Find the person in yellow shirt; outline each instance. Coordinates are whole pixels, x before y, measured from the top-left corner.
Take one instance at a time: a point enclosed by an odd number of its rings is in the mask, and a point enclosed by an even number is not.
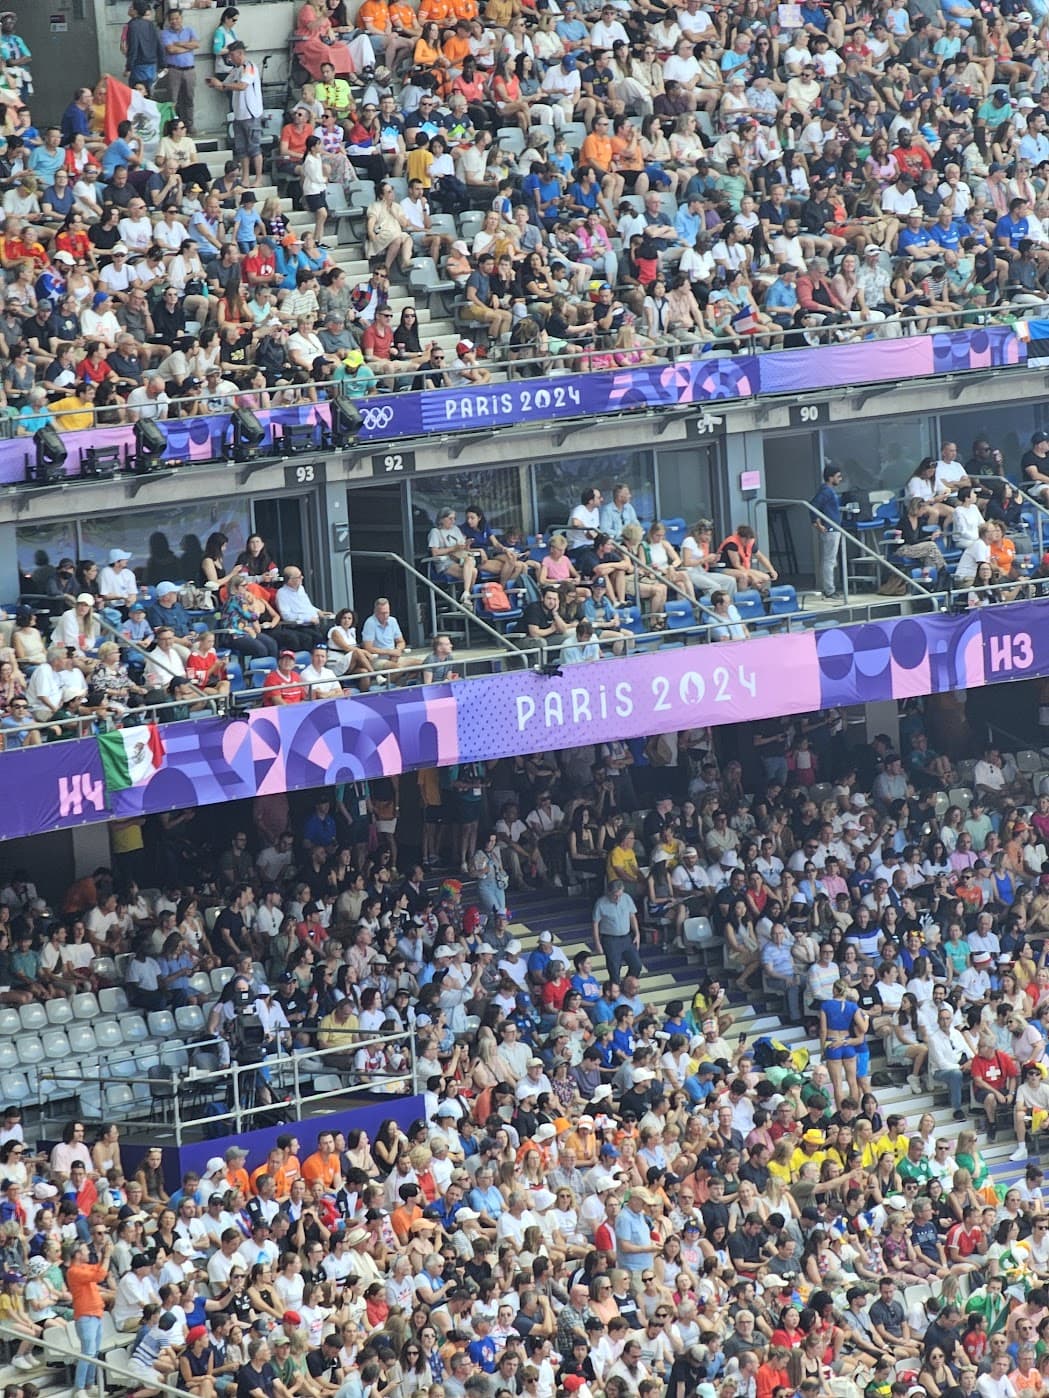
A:
[[[86,381],[77,385],[74,393],[67,395],[51,404],[51,410],[56,426],[60,433],[89,430],[94,424],[94,411],[95,385]]]
[[[332,1053],[325,1061],[333,1066],[348,1067],[352,1066],[359,1026],[359,1021],[353,1010],[353,1002],[347,998],[336,1003],[333,1009],[321,1019],[318,1028],[318,1048],[323,1049],[344,1049],[344,1053]]]
[[[791,1167],[792,1175],[796,1178],[804,1165],[810,1163],[821,1166],[826,1156],[826,1152],[823,1148],[825,1143],[824,1132],[814,1128],[809,1128],[803,1134],[800,1142],[793,1152],[791,1159]]]
[[[350,114],[352,103],[352,94],[347,80],[336,76],[333,64],[325,62],[321,66],[321,80],[315,84],[315,96],[325,107],[334,110],[340,121],[345,120]]]
[[[633,830],[623,830],[609,854],[606,861],[606,876],[608,881],[621,880],[626,887],[626,891],[637,900],[644,896],[645,889],[635,850],[635,836]]]

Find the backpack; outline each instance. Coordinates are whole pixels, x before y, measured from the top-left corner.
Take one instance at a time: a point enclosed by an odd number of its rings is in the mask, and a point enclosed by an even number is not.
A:
[[[491,581],[481,584],[481,590],[483,605],[486,610],[492,613],[503,613],[511,611],[510,601],[503,585],[498,582]]]

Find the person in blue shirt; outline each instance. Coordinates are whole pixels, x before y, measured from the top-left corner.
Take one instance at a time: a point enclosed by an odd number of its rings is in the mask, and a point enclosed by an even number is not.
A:
[[[634,1010],[628,1005],[617,1005],[614,1014],[615,1026],[612,1036],[611,1044],[613,1056],[621,1062],[632,1057],[636,1040],[633,1032]]]
[[[336,844],[336,825],[330,802],[323,799],[315,804],[313,812],[307,820],[302,835],[304,846],[308,849],[315,847],[329,848]]]
[[[570,3],[565,6],[562,19],[555,24],[555,31],[561,39],[566,50],[573,50],[589,40],[589,32],[586,25],[579,15],[577,4]]]
[[[27,163],[28,169],[37,175],[44,187],[53,185],[55,173],[65,164],[65,152],[60,143],[60,129],[56,127],[48,127],[45,131],[43,144],[32,150]]]
[[[471,1359],[484,1373],[494,1374],[496,1366],[496,1344],[490,1336],[491,1318],[479,1311],[472,1319],[472,1327],[477,1337],[468,1344],[467,1350]]]
[[[920,262],[939,258],[941,250],[925,231],[922,225],[922,213],[920,209],[914,209],[907,214],[905,226],[900,230],[897,240],[897,256],[908,256],[915,260],[916,264],[912,270],[915,276],[927,275],[928,267],[921,267]]]
[[[101,173],[104,183],[110,183],[116,168],[122,165],[132,169],[138,163],[141,152],[140,143],[134,139],[130,139],[133,131],[132,123],[125,119],[118,124],[116,137],[105,149],[101,158]]]
[[[1002,216],[998,221],[995,228],[995,238],[999,248],[1005,250],[1007,255],[1012,256],[1017,254],[1020,241],[1029,237],[1029,222],[1026,216],[1028,205],[1025,199],[1018,197],[1010,200],[1008,214]]]
[[[260,236],[265,236],[266,230],[265,225],[259,216],[256,209],[257,200],[253,191],[249,190],[241,194],[239,207],[234,215],[233,230],[234,239],[240,252],[246,254],[254,250]]]
[[[765,297],[764,308],[773,321],[783,329],[793,328],[798,305],[798,296],[796,286],[797,268],[788,263],[780,263],[777,268],[777,278],[769,287]]]
[[[74,137],[79,134],[88,137],[90,133],[89,123],[92,94],[91,88],[83,87],[77,90],[73,99],[65,109],[61,118],[60,131],[63,146],[71,144]]]
[[[600,984],[592,972],[589,953],[583,950],[574,957],[575,971],[570,980],[573,989],[580,995],[585,1010],[589,1013],[591,1008],[596,1005],[601,995]]]
[[[836,490],[842,483],[842,471],[834,464],[824,467],[822,484],[811,501],[813,509],[826,517],[826,521],[813,513],[813,523],[817,546],[817,577],[825,598],[832,599],[841,596],[835,592],[835,574],[841,539],[840,529],[832,527],[841,524],[842,515],[840,498]]]
[[[961,228],[955,221],[949,207],[944,205],[940,210],[936,221],[929,231],[929,238],[945,250],[960,251],[962,236]]]

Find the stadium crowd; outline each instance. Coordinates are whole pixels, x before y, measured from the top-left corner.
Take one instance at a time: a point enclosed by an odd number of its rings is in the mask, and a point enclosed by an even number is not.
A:
[[[25,869],[9,870],[0,889],[0,975],[7,1004],[45,1003],[91,985],[120,957],[128,1000],[143,1011],[191,1005],[201,969],[228,967],[227,991],[209,1010],[208,1033],[229,1033],[231,995],[254,1001],[268,1051],[341,1047],[340,1072],[378,1092],[405,1067],[355,1043],[381,1032],[414,1036],[425,1108],[416,1122],[338,1134],[317,1123],[292,1128],[259,1160],[233,1145],[169,1194],[156,1151],[123,1170],[119,1126],[71,1119],[50,1153],[31,1153],[32,1126],[10,1107],[0,1127],[4,1324],[15,1329],[13,1364],[30,1375],[47,1354],[48,1329],[73,1319],[82,1352],[74,1383],[83,1398],[105,1327],[130,1343],[129,1370],[140,1398],[167,1380],[190,1393],[412,1395],[814,1398],[1007,1398],[1041,1391],[1049,1359],[1047,1208],[1035,1141],[1049,1113],[1046,848],[1049,802],[1012,758],[988,747],[974,763],[964,810],[945,795],[960,774],[916,700],[905,703],[896,739],[848,745],[839,711],[756,725],[746,762],[724,757],[708,728],[651,738],[641,753],[623,742],[417,774],[424,863],[396,864],[420,832],[405,779],[254,801],[205,834],[192,810],[113,828],[112,863],[46,901]],[[590,929],[565,949],[545,930],[523,950],[506,904],[506,889],[591,889]],[[820,1052],[733,1034],[733,1012],[757,998],[811,1031]],[[697,944],[708,960],[681,994],[647,1000],[645,961]],[[955,1126],[884,1108],[877,1093],[891,1077],[947,1094]],[[989,1167],[980,1148],[1003,1128],[1016,1130],[1015,1167]]]
[[[130,121],[106,132],[107,80],[79,89],[49,126],[29,106],[33,58],[10,16],[0,40],[3,307],[0,340],[10,431],[31,433],[54,417],[65,428],[314,400],[333,379],[347,395],[486,382],[500,356],[521,374],[635,365],[661,357],[920,332],[933,323],[957,326],[1039,311],[1049,299],[1047,48],[1041,11],[935,0],[896,4],[744,4],[711,12],[697,0],[638,7],[573,0],[543,8],[499,0],[427,0],[423,3],[302,4],[291,41],[293,73],[283,124],[264,175],[262,69],[249,58],[251,26],[234,6],[224,10],[207,54],[188,14],[134,0],[123,40],[129,83],[171,99],[160,144],[147,152]],[[197,69],[231,101],[233,157],[214,179],[193,136]],[[426,339],[420,301],[393,308],[394,282],[407,277],[416,296],[451,301],[459,334],[453,348]],[[353,285],[326,235],[347,213],[371,272]],[[314,226],[289,225],[286,200],[259,190],[272,176]]]

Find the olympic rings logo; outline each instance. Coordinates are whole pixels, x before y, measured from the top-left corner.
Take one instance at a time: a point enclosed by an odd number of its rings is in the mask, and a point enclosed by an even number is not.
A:
[[[393,422],[394,412],[392,406],[384,405],[376,407],[364,407],[361,413],[363,428],[368,431],[377,431],[389,426]]]

